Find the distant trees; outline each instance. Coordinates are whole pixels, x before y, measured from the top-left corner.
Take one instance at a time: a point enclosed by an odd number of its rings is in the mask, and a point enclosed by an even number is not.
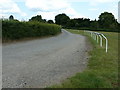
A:
[[[54,20],[48,20],[47,22],[51,24],[55,23],[52,21]]]
[[[120,25],[117,21],[112,13],[106,12],[104,12],[100,14],[97,21],[95,18],[95,20],[91,20],[88,18],[78,18],[70,19],[69,16],[68,16],[64,13],[56,15],[55,18],[55,24],[61,25],[63,28],[71,28],[85,30],[93,30],[108,31],[114,31],[112,32],[116,31],[120,31]],[[42,19],[42,16],[41,15],[37,15],[37,16],[30,17],[32,18],[28,20],[31,22],[34,21],[45,23],[54,24],[53,20],[49,20],[47,21],[46,19]],[[15,21],[19,21],[15,19],[14,19],[13,15],[10,15],[9,20]]]
[[[36,15],[38,16],[34,16],[30,19],[28,20],[30,21],[34,21],[43,22],[45,20],[43,20],[41,15]]]
[[[99,28],[99,24],[97,20],[96,19],[92,21],[90,21],[90,29],[91,29],[94,30],[92,29],[97,30]]]
[[[99,16],[99,19],[98,20],[94,19],[96,20],[91,20],[88,18],[77,18],[71,19],[65,14],[59,14],[56,16],[55,17],[55,23],[61,25],[65,28],[71,28],[80,29],[84,30],[82,29],[87,30],[95,30],[110,31],[119,31],[120,25],[115,18],[113,14],[108,12],[103,12],[105,13],[101,13]]]
[[[65,27],[66,27],[66,26],[70,19],[66,14],[62,13],[63,14],[59,14],[55,16],[55,23],[59,25],[61,25]]]
[[[74,28],[76,23],[74,19],[70,19],[67,23],[67,27],[72,28]]]
[[[98,20],[100,28],[108,28],[112,26],[110,25],[114,26],[116,22],[114,15],[112,13],[104,12],[105,13],[101,13],[100,17],[99,15],[99,20]]]
[[[9,18],[9,20],[14,20],[14,19],[13,15],[10,15]]]

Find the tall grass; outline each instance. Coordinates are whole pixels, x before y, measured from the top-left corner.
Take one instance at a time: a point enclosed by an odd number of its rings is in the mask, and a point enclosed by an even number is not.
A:
[[[42,23],[38,22],[26,22],[12,21],[14,20],[9,21],[5,20],[6,21],[2,21],[2,37],[3,41],[12,40],[20,39],[28,37],[32,38],[33,37],[40,37],[44,36],[55,35],[61,32],[61,27],[55,24]]]
[[[93,46],[93,50],[89,52],[89,54],[91,57],[89,59],[88,65],[86,70],[80,73],[78,73],[74,76],[64,81],[61,85],[55,85],[50,87],[55,88],[118,88],[119,85],[118,80],[118,42],[120,39],[118,39],[118,33],[108,32],[102,32],[108,39],[109,42],[108,53],[105,52],[105,45],[101,48],[99,44],[95,43],[97,42],[95,41],[89,36],[83,33],[85,32],[81,31],[79,32],[75,30],[67,30],[69,31],[76,34],[80,34],[84,35],[89,39]]]

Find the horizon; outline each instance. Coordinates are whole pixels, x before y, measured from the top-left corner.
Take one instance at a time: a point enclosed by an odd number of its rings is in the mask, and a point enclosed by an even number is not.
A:
[[[27,21],[32,17],[37,15],[41,15],[43,19],[49,20],[53,20],[54,21],[56,15],[63,13],[64,13],[72,19],[75,18],[90,18],[88,19],[93,20],[97,19],[98,20],[99,15],[104,12],[108,12],[113,14],[118,21],[118,4],[119,0],[106,0],[102,1],[98,0],[91,0],[93,1],[87,0],[54,0],[33,0],[1,0],[0,4],[1,8],[0,17],[8,19],[10,15],[13,15],[15,19],[18,19],[20,21]]]

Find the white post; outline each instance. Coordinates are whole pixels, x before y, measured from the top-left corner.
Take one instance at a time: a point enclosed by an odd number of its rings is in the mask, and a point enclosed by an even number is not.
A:
[[[97,36],[97,44],[98,42],[98,34]]]
[[[106,40],[106,54],[108,51],[108,39],[104,36],[105,35],[97,32],[90,31],[86,31],[84,32],[88,33],[89,36],[89,33],[91,37],[95,40],[97,40],[97,44],[99,41],[99,36],[100,38],[100,45],[102,48],[102,42],[103,44],[102,37]]]
[[[91,38],[92,36],[92,31],[91,33]]]
[[[102,34],[101,35],[105,38],[106,42],[106,52],[107,54],[108,46],[108,41],[106,37]]]
[[[96,36],[97,36],[95,33],[95,39],[96,41]]]
[[[99,35],[100,39],[100,45],[102,48],[102,39],[101,35]]]
[[[96,40],[96,34],[94,32],[94,40]]]
[[[94,36],[93,31],[92,33],[92,39]]]

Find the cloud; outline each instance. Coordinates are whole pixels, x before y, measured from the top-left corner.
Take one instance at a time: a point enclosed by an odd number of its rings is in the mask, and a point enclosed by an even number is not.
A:
[[[70,18],[76,18],[85,17],[85,16],[78,13],[73,9],[71,8],[67,8],[65,9],[56,11],[44,12],[46,11],[42,12],[44,11],[39,11],[35,14],[40,15],[42,15],[42,18],[45,19],[49,20],[50,19],[54,20],[55,19],[55,15],[62,14],[63,13],[67,14]]]
[[[43,18],[50,19],[54,19],[55,17],[55,15],[62,13],[64,13],[68,15],[69,16],[71,17],[69,18],[81,17],[85,17],[85,16],[80,14],[74,10],[71,6],[71,2],[70,4],[67,0],[26,0],[25,3],[26,6],[31,10],[35,12],[37,13],[35,14],[39,14],[42,15]]]
[[[25,3],[26,6],[30,9],[36,11],[34,10],[38,11],[36,10],[40,11],[38,10],[45,11],[49,11],[58,10],[66,8],[70,6],[66,1],[62,0],[26,0]]]
[[[100,8],[96,6],[99,4],[101,5],[103,4],[114,3],[118,2],[120,0],[1,0],[0,3],[0,16],[5,16],[9,17],[7,16],[11,14],[17,14],[20,18],[20,14],[22,16],[27,16],[26,18],[30,17],[30,18],[35,15],[39,14],[40,16],[41,14],[44,19],[53,19],[56,17],[54,16],[61,13],[65,13],[71,18],[79,18],[83,17],[88,18],[88,16],[83,15],[79,12],[75,10],[72,6],[72,3],[75,2],[79,3],[80,2],[85,2],[90,4],[91,5],[90,9],[87,9],[91,12],[92,11],[96,12],[94,11],[100,12],[98,11],[103,11],[105,10],[100,10]],[[31,12],[29,13],[31,14],[27,14],[26,12],[21,11],[20,7],[16,4],[19,3],[22,2],[24,3],[26,7],[25,8],[29,9],[28,13]],[[117,12],[117,7],[112,7],[111,5],[110,9],[109,7],[105,7],[108,8],[104,11],[113,12],[113,15],[114,13],[116,17],[117,15],[116,10]],[[34,13],[32,16],[31,13]],[[110,4],[112,5],[114,4]]]
[[[107,3],[119,2],[119,0],[65,0],[70,3],[77,2],[84,2],[88,3],[92,6],[96,6],[100,4]]]
[[[0,3],[0,17],[5,16],[5,17],[9,15],[7,14],[20,14],[22,16],[26,16],[27,14],[21,11],[17,4],[13,1],[11,0],[1,0]]]
[[[92,3],[90,2],[102,3],[103,3],[116,2],[120,1],[118,0],[65,0],[68,2],[87,2]]]

